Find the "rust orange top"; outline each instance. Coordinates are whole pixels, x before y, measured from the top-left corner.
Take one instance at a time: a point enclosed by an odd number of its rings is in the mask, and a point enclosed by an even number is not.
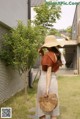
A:
[[[50,52],[45,53],[43,57],[42,55],[41,66],[42,64],[42,69],[43,71],[47,71],[47,69],[50,65],[52,68],[52,72],[56,72],[59,68],[59,65],[57,61],[57,57],[56,57],[55,53],[50,51]]]

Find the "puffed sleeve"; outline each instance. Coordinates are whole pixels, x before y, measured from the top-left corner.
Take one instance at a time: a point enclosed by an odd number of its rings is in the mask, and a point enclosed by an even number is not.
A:
[[[49,52],[47,53],[43,56],[41,61],[42,69],[45,71],[47,71],[47,69],[50,65],[52,68],[54,64],[57,60],[55,56],[52,52]]]

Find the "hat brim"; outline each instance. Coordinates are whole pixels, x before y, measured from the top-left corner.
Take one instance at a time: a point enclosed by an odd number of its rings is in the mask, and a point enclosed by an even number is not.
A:
[[[47,48],[59,46],[59,47],[63,47],[64,45],[65,44],[61,44],[56,42],[54,43],[44,43],[46,44],[42,45],[42,48],[47,47]]]

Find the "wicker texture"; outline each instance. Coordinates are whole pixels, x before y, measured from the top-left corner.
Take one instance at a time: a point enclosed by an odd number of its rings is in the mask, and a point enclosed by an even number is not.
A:
[[[42,96],[39,98],[39,101],[40,107],[44,112],[49,113],[55,109],[58,104],[58,99],[56,94],[49,94],[49,96],[48,97]]]

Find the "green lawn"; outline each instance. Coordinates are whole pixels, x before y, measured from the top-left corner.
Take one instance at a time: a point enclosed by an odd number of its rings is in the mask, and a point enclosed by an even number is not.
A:
[[[60,111],[61,113],[59,119],[80,119],[80,76],[77,77],[73,76],[75,77],[68,76],[66,77],[59,77],[59,81],[58,79],[59,85],[59,96],[60,100],[59,98],[60,102]]]
[[[74,77],[68,76],[64,76],[66,77],[58,77],[59,91],[59,95],[60,109],[60,113],[61,113],[58,119],[80,119],[80,77],[78,76],[72,76]],[[36,93],[37,82],[35,82],[33,86],[35,87],[32,89],[28,89],[28,94],[27,99],[25,95],[24,96],[24,91],[22,91],[1,105],[0,106],[1,107],[12,107],[12,115],[13,115],[12,119],[31,119],[29,118],[30,116],[28,115],[34,115],[35,111],[34,109],[35,105]]]
[[[12,107],[12,119],[30,119],[26,116],[31,115],[32,115],[36,112],[34,111],[30,112],[32,111],[28,111],[33,107],[35,107],[35,101],[36,97],[35,99],[36,96],[37,82],[34,82],[34,86],[33,84],[34,88],[30,89],[28,89],[28,93],[26,97],[24,91],[24,90],[20,92],[14,96],[4,103],[0,105],[0,109],[2,107]]]

